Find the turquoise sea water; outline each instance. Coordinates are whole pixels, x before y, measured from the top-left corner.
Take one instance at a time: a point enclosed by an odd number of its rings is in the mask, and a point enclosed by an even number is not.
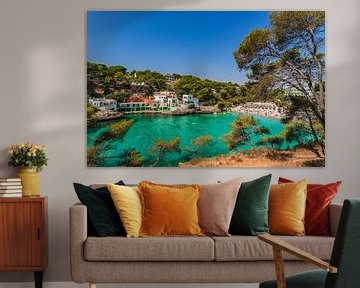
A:
[[[119,161],[119,157],[124,151],[134,148],[140,152],[144,158],[144,166],[152,166],[155,162],[155,155],[148,152],[155,142],[160,139],[169,140],[175,137],[180,137],[181,153],[174,153],[168,154],[159,162],[157,166],[178,166],[179,162],[186,162],[190,160],[194,157],[211,157],[222,154],[229,154],[230,152],[223,140],[223,136],[231,130],[231,125],[234,121],[237,115],[236,113],[226,113],[216,115],[210,114],[179,116],[173,116],[153,114],[135,114],[124,116],[135,121],[123,138],[109,140],[103,145],[100,153],[104,160],[104,166],[109,167],[118,166]],[[92,147],[95,141],[107,128],[112,121],[98,123],[95,127],[88,128],[87,135],[87,142],[88,148]],[[259,116],[254,116],[262,125],[270,129],[271,135],[276,135],[282,132],[283,125],[279,119],[268,118]],[[192,149],[191,140],[202,135],[210,135],[214,138],[210,144],[201,149],[194,155],[187,150]],[[258,137],[253,135],[253,142],[257,143]],[[242,150],[250,149],[250,146],[242,146]]]

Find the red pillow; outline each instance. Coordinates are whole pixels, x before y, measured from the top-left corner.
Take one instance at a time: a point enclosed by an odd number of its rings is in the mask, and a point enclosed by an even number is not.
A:
[[[305,234],[310,235],[329,236],[329,205],[336,195],[338,188],[342,181],[338,181],[338,182],[326,184],[307,184],[307,195],[305,217]],[[278,184],[294,182],[285,178],[279,177]]]

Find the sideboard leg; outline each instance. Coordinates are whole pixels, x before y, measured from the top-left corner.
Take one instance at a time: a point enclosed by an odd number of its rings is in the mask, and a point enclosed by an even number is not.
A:
[[[94,283],[89,283],[89,288],[96,288],[96,284]]]
[[[35,283],[35,287],[38,288],[42,288],[43,280],[43,271],[35,271],[34,273]]]

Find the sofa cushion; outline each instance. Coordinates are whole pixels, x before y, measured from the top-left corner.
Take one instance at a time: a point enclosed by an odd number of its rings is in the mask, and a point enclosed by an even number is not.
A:
[[[116,185],[109,183],[107,187],[111,194],[114,203],[120,218],[126,231],[127,237],[139,237],[139,233],[141,224],[141,214],[142,208],[140,192],[138,187],[132,187]]]
[[[144,237],[151,236],[191,236],[204,236],[199,225],[199,218],[197,204],[200,194],[200,189],[199,185],[181,185],[181,186],[158,184],[147,181],[141,181],[138,186],[141,192],[142,204],[142,215],[140,232],[140,236]]]
[[[260,240],[253,236],[232,236],[230,237],[213,237],[215,244],[215,261],[226,261],[271,260],[273,259],[273,253],[272,246]],[[275,236],[321,259],[326,261],[330,259],[334,238],[335,237],[307,236],[302,237],[286,236]],[[298,260],[298,258],[287,253],[283,253],[284,260]]]
[[[228,232],[238,193],[242,182],[242,178],[239,178],[221,183],[202,185],[200,186],[201,192],[199,200],[197,204],[198,206],[200,215],[199,224],[201,228],[206,235],[229,236]]]
[[[106,186],[97,185],[97,187],[91,186],[87,186],[77,183],[73,183],[75,191],[80,201],[87,207],[89,227],[89,235],[94,235],[102,237],[111,236],[122,236],[126,235],[125,230],[119,217],[110,194]],[[120,181],[115,184],[120,185],[124,185],[124,181]]]
[[[269,210],[268,221],[270,234],[302,236],[305,234],[305,228],[304,224],[307,190],[307,179],[303,179],[293,183],[275,184],[271,185],[269,197]]]
[[[326,236],[330,235],[329,212],[329,207],[336,194],[341,183],[341,181],[338,181],[334,183],[322,184],[307,184],[307,197],[306,201],[305,222],[305,235],[313,235]],[[279,177],[278,183],[289,183],[294,182],[290,180],[285,178]]]
[[[103,238],[93,237],[87,238],[84,245],[84,258],[88,261],[214,261],[214,241],[209,237],[189,237],[162,237],[140,238],[110,237]]]
[[[272,174],[267,175],[251,181],[242,183],[238,194],[229,229],[229,233],[233,235],[257,235],[261,233],[269,233],[268,220],[268,207],[269,191]]]

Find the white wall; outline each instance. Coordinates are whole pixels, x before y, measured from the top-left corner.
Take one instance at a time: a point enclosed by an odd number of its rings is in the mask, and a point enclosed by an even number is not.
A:
[[[129,183],[135,183],[144,178],[160,182],[187,183],[196,182],[203,183],[229,179],[240,175],[250,179],[271,172],[275,180],[280,176],[295,178],[308,177],[311,181],[323,183],[340,179],[344,182],[336,201],[342,201],[345,197],[360,197],[360,130],[358,126],[360,122],[360,55],[360,2],[356,0],[333,1],[329,0],[221,0],[172,0],[164,1],[104,0],[100,1],[82,0],[0,0],[0,167],[0,177],[14,176],[15,170],[7,167],[6,148],[11,144],[24,141],[31,141],[48,145],[49,166],[41,173],[41,194],[49,196],[49,265],[45,275],[45,281],[69,281],[68,208],[77,201],[71,182],[96,183],[123,179]],[[85,52],[86,10],[123,10],[131,10],[326,10],[326,36],[327,96],[326,103],[327,119],[326,168],[258,169],[203,169],[97,168],[87,168],[85,160],[86,127],[85,114]],[[29,273],[0,273],[0,282],[33,280]]]

